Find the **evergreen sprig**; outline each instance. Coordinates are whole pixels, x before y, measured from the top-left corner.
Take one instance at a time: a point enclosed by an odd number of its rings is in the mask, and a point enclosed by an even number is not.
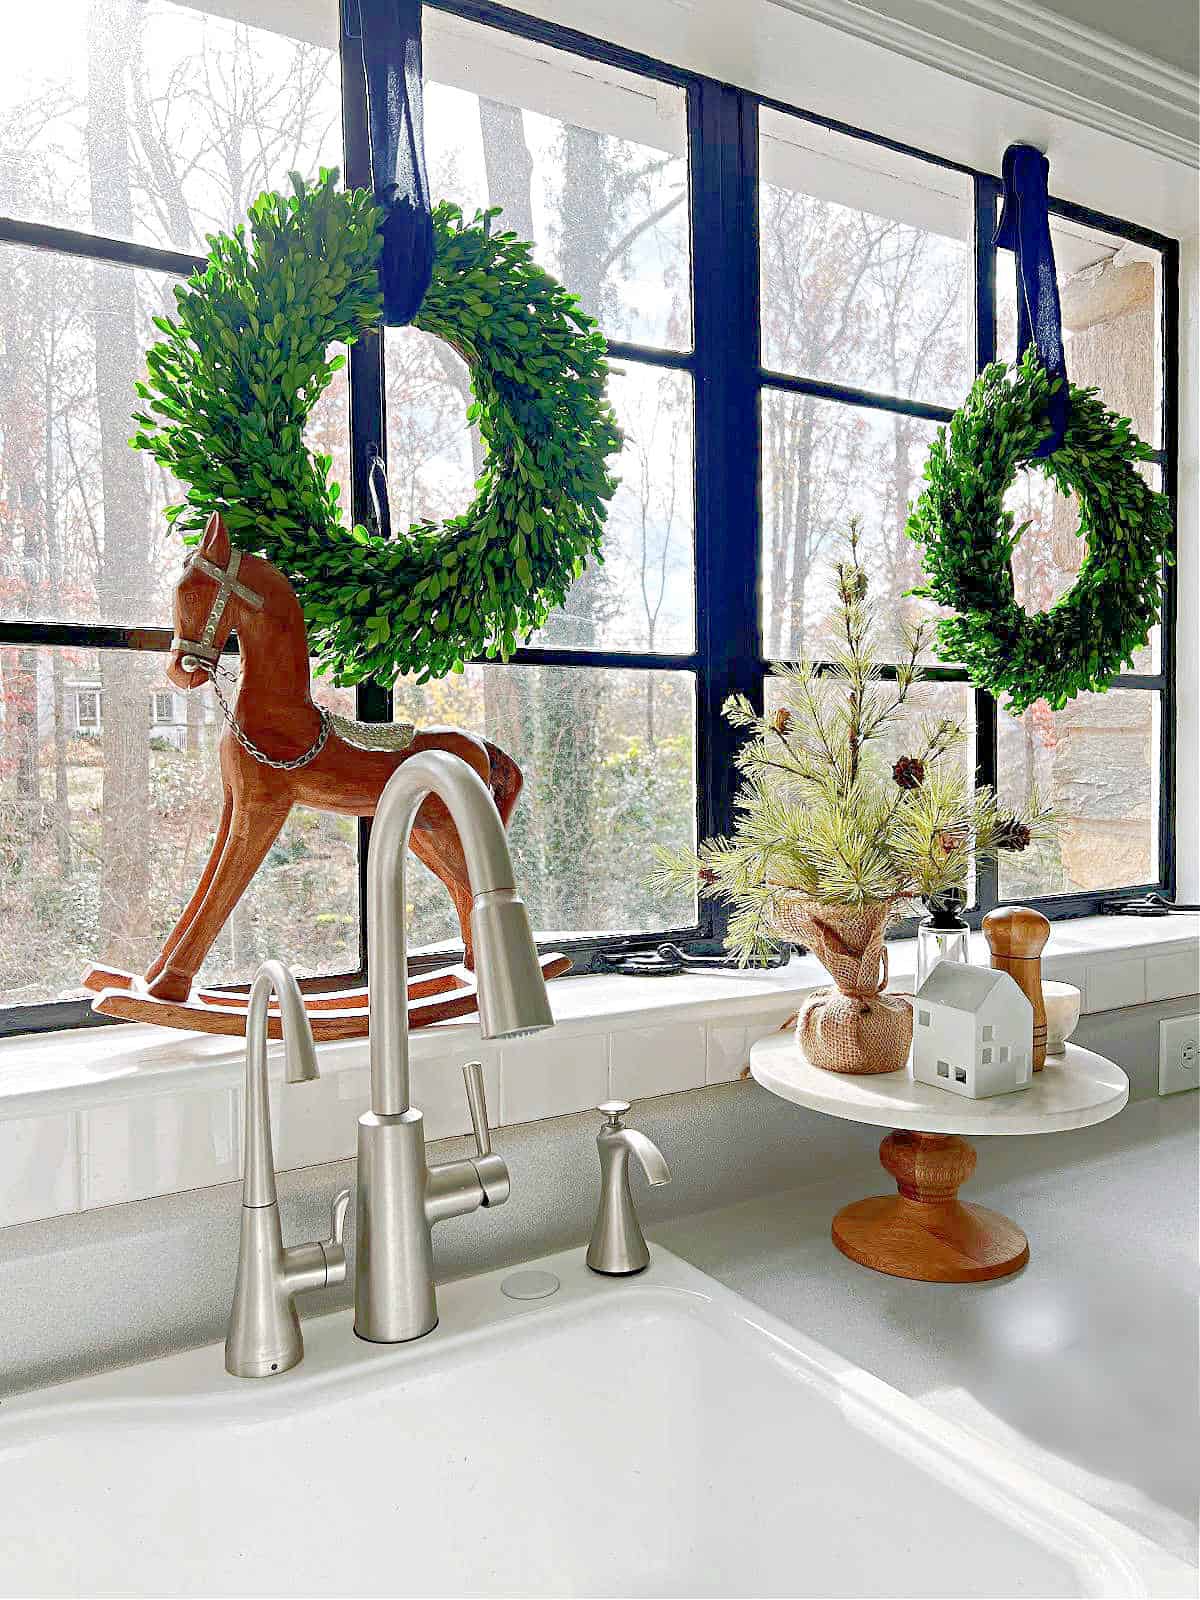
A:
[[[923,474],[928,484],[908,515],[907,534],[924,546],[925,583],[915,591],[957,612],[937,625],[937,649],[943,659],[964,664],[972,682],[997,694],[1006,693],[1016,714],[1043,698],[1056,710],[1083,691],[1103,691],[1145,643],[1161,611],[1164,563],[1171,561],[1172,519],[1168,498],[1152,490],[1135,466],[1153,459],[1154,451],[1136,436],[1129,421],[1106,409],[1095,390],[1072,387],[1064,444],[1043,460],[1032,455],[1045,436],[1047,403],[1056,386],[1030,349],[1016,366],[993,363],[977,379],[965,403],[934,439]],[[1017,603],[1010,559],[1028,524],[1019,527],[1003,499],[1019,468],[1041,468],[1063,495],[1079,495],[1079,532],[1088,547],[1073,587],[1044,613],[1029,614]]]
[[[220,510],[236,546],[274,561],[292,580],[305,613],[312,652],[339,683],[443,675],[474,656],[507,655],[560,604],[589,559],[599,557],[607,504],[616,486],[606,464],[621,438],[606,397],[605,340],[572,295],[532,260],[530,244],[493,227],[498,210],[481,211],[470,222],[449,202],[434,208],[434,277],[413,325],[450,343],[469,367],[473,400],[466,419],[479,425],[486,455],[470,508],[442,523],[421,521],[390,539],[345,522],[329,456],[309,452],[302,434],[312,408],[346,358],[328,352],[379,329],[382,307],[377,271],[382,213],[367,190],[340,190],[335,171],[324,170],[311,186],[293,174],[293,194],[264,193],[250,206],[249,227],[209,238],[209,263],[176,291],[177,315],[155,320],[164,338],[149,351],[133,443],[188,486],[184,501],[166,509],[170,524],[193,543],[213,510]]]
[[[883,677],[875,644],[879,619],[858,556],[859,524],[850,523],[848,560],[837,564],[837,604],[827,640],[833,668],[820,669],[811,661],[773,669],[781,704],[760,716],[745,697],[731,697],[725,708],[726,720],[749,735],[735,759],[743,780],[736,796],[733,834],[703,842],[697,852],[659,850],[655,882],[663,891],[693,890],[732,906],[726,945],[744,961],[762,958],[780,938],[772,930],[782,900],[797,893],[828,904],[857,906],[917,898],[935,900],[966,885],[972,863],[1048,835],[1051,817],[1035,794],[1023,811],[1002,811],[991,788],[976,789],[961,760],[951,759],[965,741],[964,729],[951,718],[927,715],[915,722],[908,754],[892,766],[878,752],[878,742],[908,714],[911,691],[924,680],[919,660],[929,631],[924,624],[911,631],[894,677]]]

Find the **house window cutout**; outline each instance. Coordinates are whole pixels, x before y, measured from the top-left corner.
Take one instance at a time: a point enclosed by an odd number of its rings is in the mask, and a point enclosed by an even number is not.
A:
[[[985,1024],[982,1029],[982,1037],[985,1042],[993,1040],[994,1034],[994,1025],[989,1024]]]
[[[955,1080],[960,1083],[966,1083],[967,1079],[967,1073],[965,1068],[961,1067],[955,1067]]]
[[[999,1061],[1003,1063],[1008,1061],[1010,1053],[1009,1045],[1001,1045],[999,1049]]]
[[[993,1057],[993,1051],[990,1046],[986,1046],[982,1049],[981,1058],[983,1064],[991,1064]]]
[[[918,1008],[918,1022],[920,1026],[930,1026],[931,1022],[931,1014],[927,1009]]]
[[[946,1061],[940,1060],[937,1063],[937,1075],[944,1078],[949,1078],[949,1065]]]

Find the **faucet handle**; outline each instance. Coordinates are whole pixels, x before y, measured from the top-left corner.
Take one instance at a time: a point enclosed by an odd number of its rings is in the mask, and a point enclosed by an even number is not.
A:
[[[345,1222],[352,1196],[350,1187],[344,1187],[335,1194],[331,1203],[331,1233],[330,1242],[342,1245],[344,1238]]]
[[[345,1186],[335,1194],[331,1203],[331,1229],[329,1238],[319,1243],[325,1258],[327,1287],[333,1287],[345,1282],[347,1274],[347,1260],[344,1245],[344,1229],[351,1198],[351,1189]]]
[[[620,1131],[624,1125],[622,1120],[632,1107],[629,1102],[613,1099],[601,1103],[595,1108],[607,1118],[603,1131]]]
[[[510,1178],[507,1166],[502,1157],[493,1153],[486,1101],[482,1063],[476,1061],[464,1064],[463,1073],[469,1111],[478,1155],[472,1161],[482,1194],[481,1204],[488,1207],[502,1204],[507,1200],[510,1190]]]
[[[491,1154],[491,1139],[486,1100],[482,1063],[477,1060],[463,1065],[463,1076],[471,1121],[478,1154],[481,1158]]]

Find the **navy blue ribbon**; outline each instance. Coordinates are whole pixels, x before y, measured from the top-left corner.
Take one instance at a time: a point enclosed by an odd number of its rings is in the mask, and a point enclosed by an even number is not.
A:
[[[347,8],[350,37],[356,10],[367,94],[372,184],[375,199],[387,212],[381,227],[384,245],[379,267],[385,322],[392,326],[411,323],[420,306],[431,279],[434,253],[432,211],[424,153],[421,0],[348,0]]]
[[[1003,205],[994,240],[996,246],[1013,250],[1016,258],[1018,356],[1032,345],[1043,367],[1051,376],[1063,380],[1049,401],[1047,417],[1049,432],[1033,454],[1042,459],[1059,447],[1065,438],[1069,401],[1059,293],[1049,222],[1048,199],[1049,160],[1032,145],[1012,144],[1002,157]]]

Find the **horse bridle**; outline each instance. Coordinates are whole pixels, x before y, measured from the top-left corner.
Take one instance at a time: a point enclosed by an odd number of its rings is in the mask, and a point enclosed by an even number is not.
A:
[[[204,664],[213,665],[219,661],[220,651],[213,644],[224,611],[231,596],[235,595],[256,610],[262,610],[264,597],[237,579],[243,553],[235,547],[231,551],[228,565],[224,569],[211,561],[198,550],[192,551],[184,561],[184,575],[194,569],[213,579],[219,585],[198,642],[174,636],[171,643],[171,650],[180,654],[180,663],[185,671],[196,670]]]
[[[319,755],[327,742],[330,730],[330,714],[323,706],[316,706],[320,722],[319,732],[312,745],[298,756],[287,760],[272,757],[249,737],[222,693],[217,674],[227,670],[220,665],[220,650],[213,645],[221,618],[231,596],[235,595],[255,610],[263,609],[264,597],[238,580],[242,552],[234,546],[227,567],[222,568],[195,550],[184,561],[184,575],[194,569],[213,579],[219,586],[198,641],[173,636],[171,650],[178,653],[182,670],[204,672],[209,677],[214,694],[231,732],[251,757],[260,764],[278,771],[291,771],[307,765]]]

